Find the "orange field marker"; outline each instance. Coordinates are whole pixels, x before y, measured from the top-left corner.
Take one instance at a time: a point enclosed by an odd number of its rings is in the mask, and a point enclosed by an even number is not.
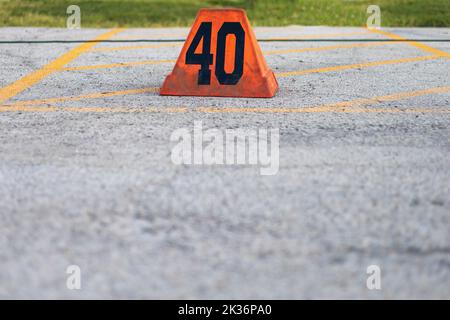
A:
[[[201,9],[199,12],[172,72],[166,79],[160,91],[160,95],[197,96],[252,97],[268,98],[274,96],[278,88],[278,84],[274,75],[267,65],[244,10],[240,9]]]

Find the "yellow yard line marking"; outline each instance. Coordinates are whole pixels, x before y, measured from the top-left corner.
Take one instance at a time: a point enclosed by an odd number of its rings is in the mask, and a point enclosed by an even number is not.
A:
[[[342,102],[339,106],[349,107],[360,106],[366,106],[384,102],[395,101],[403,100],[421,96],[433,94],[438,94],[450,92],[450,86],[446,86],[444,87],[438,87],[420,90],[396,93],[388,95],[380,96],[371,98],[367,98],[359,99],[348,102]]]
[[[351,44],[337,45],[317,47],[303,48],[293,49],[279,50],[265,51],[264,54],[267,55],[285,54],[289,53],[302,52],[326,51],[344,48],[363,47],[379,46],[383,45],[394,44],[398,44],[398,42],[393,41],[391,42],[381,42],[365,43]],[[62,69],[62,71],[75,71],[86,70],[103,69],[119,67],[124,67],[144,65],[148,65],[168,63],[175,63],[177,60],[146,60],[140,61],[108,64],[100,65],[90,65],[86,66],[70,67]],[[108,49],[127,50],[127,48],[146,48],[146,46],[130,46],[126,47],[105,48]],[[94,51],[99,51],[99,49],[95,49]],[[154,46],[149,45],[149,48]]]
[[[380,46],[392,44],[399,44],[399,42],[391,41],[393,42],[378,42],[362,43],[350,44],[336,45],[324,46],[304,48],[292,49],[283,49],[279,50],[263,51],[264,55],[273,55],[293,53],[310,52],[321,51],[325,51],[339,49],[344,48],[365,47]]]
[[[370,32],[380,34],[388,37],[395,40],[399,40],[406,41],[405,43],[406,43],[419,49],[425,52],[442,57],[450,58],[450,53],[437,49],[423,43],[422,43],[415,41],[407,41],[408,39],[403,37],[384,30],[369,28],[371,29],[368,29]]]
[[[309,69],[296,71],[276,73],[276,77],[285,77],[301,75],[315,73],[320,73],[353,69],[372,67],[386,65],[398,64],[412,62],[428,60],[433,60],[441,58],[440,56],[422,56],[420,57],[406,58],[390,60],[375,61],[371,62],[353,64],[347,65],[343,65],[328,67],[313,69]]]
[[[309,35],[291,36],[284,37],[266,38],[262,38],[258,40],[261,40],[267,39],[274,40],[293,40],[297,39],[301,40],[308,39],[318,39],[332,37],[346,36],[361,35],[370,33],[366,29],[365,31],[361,31],[345,33],[341,33],[323,34],[313,34]],[[338,38],[337,41],[339,40]]]
[[[99,65],[95,65],[83,66],[73,67],[63,68],[62,71],[73,71],[88,70],[101,69],[119,67],[125,67],[143,65],[149,65],[167,63],[173,63],[177,61],[175,60],[145,60],[143,61],[139,61],[122,63],[118,63]]]
[[[280,113],[313,112],[345,112],[358,109],[354,107],[360,107],[373,105],[385,102],[403,100],[426,95],[450,92],[450,86],[445,87],[439,87],[413,91],[396,93],[388,95],[380,96],[369,98],[365,98],[328,104],[319,106],[287,108],[278,108],[250,107],[246,108],[232,107],[226,107],[222,108],[218,107],[200,107],[201,110],[210,113],[219,112],[217,113],[238,112],[257,112]],[[364,108],[363,110],[367,110],[371,112],[370,110],[377,110]],[[446,112],[450,112],[450,108],[448,108]],[[399,110],[396,107],[395,110]]]
[[[97,52],[119,51],[126,50],[145,49],[150,48],[171,47],[182,46],[182,43],[168,43],[164,44],[157,44],[135,45],[108,47],[95,48],[90,51]],[[278,54],[294,52],[313,51],[331,50],[341,48],[348,48],[362,46],[374,46],[386,44],[390,44],[391,42],[382,42],[378,43],[342,45],[331,46],[316,48],[306,48],[302,49],[267,51],[266,54]],[[299,37],[275,38],[278,39],[310,39],[327,37],[332,36],[359,35],[357,34],[366,34],[369,32],[366,31],[362,32],[346,33],[337,34],[315,35]],[[122,38],[128,38],[126,37],[119,37]],[[392,43],[397,43],[393,41]]]
[[[365,106],[383,102],[402,100],[425,95],[445,93],[450,91],[450,86],[446,87],[439,87],[421,90],[410,91],[381,96],[370,98],[365,98],[348,101],[346,101],[314,107],[312,108],[344,108],[358,106]],[[152,92],[159,92],[159,87],[150,87],[148,88],[132,89],[126,90],[106,92],[83,94],[85,95],[58,97],[44,99],[16,101],[16,102],[12,104],[3,105],[3,107],[30,106],[43,105],[67,101],[76,101],[88,99],[106,98],[107,97],[132,94],[138,94]],[[272,108],[275,110],[280,110],[280,108]],[[302,107],[303,109],[312,107]],[[265,111],[270,109],[264,108]],[[222,108],[216,108],[220,110]]]
[[[0,112],[54,112],[61,111],[87,113],[186,113],[190,112],[207,113],[275,113],[279,114],[283,113],[439,113],[450,114],[450,108],[387,108],[378,108],[374,109],[366,108],[330,108],[321,107],[289,108],[267,108],[263,107],[245,108],[199,108],[191,109],[187,107],[176,107],[162,108],[150,107],[146,108],[138,107],[111,107],[89,106],[82,107],[38,106],[29,107],[27,106],[0,106]]]
[[[70,96],[51,98],[31,100],[27,100],[17,101],[10,106],[29,105],[42,105],[61,102],[66,101],[77,101],[87,99],[91,99],[104,98],[121,95],[126,95],[139,94],[153,92],[159,92],[159,87],[151,87],[147,88],[133,89],[125,90],[108,92],[92,93],[75,96]]]
[[[264,51],[263,53],[266,55],[271,55],[292,53],[296,53],[314,51],[325,51],[338,49],[343,48],[364,47],[379,46],[391,44],[399,44],[399,42],[394,41],[390,42],[380,42],[362,43],[352,44],[336,45],[316,47],[292,49]],[[177,43],[173,44],[141,45],[109,47],[94,48],[90,52],[102,52],[119,51],[141,49],[145,49],[165,47],[171,47],[182,46],[182,43]]]
[[[128,35],[121,35],[114,38],[116,39],[131,39],[129,40],[138,39],[154,39],[156,40],[161,38],[159,37],[187,37],[187,33],[163,33],[159,34],[148,34],[136,35],[132,35],[126,36]]]
[[[72,107],[50,106],[34,106],[30,107],[22,105],[8,105],[6,106],[0,106],[0,112],[51,112],[58,111],[81,112],[106,113],[172,113],[188,112],[190,110],[186,107],[170,107],[164,108],[148,107],[144,108],[126,107],[110,107],[94,106]]]
[[[3,105],[5,106],[0,106],[0,112],[31,112],[29,113],[36,112],[54,112],[61,111],[62,108],[54,106],[23,106],[19,105],[15,106],[9,105]]]
[[[361,35],[370,33],[366,30],[362,31],[358,31],[345,33],[336,33],[322,34],[300,35],[284,37],[268,38],[269,39],[277,40],[294,39],[316,39],[332,37],[346,36]],[[160,34],[148,34],[136,35],[126,36],[126,35],[115,37],[117,39],[131,39],[129,40],[138,39],[159,39],[159,37],[181,37],[186,38],[188,34],[186,33],[164,33]],[[254,30],[260,35],[264,30]]]
[[[0,103],[2,103],[37,83],[49,75],[62,69],[65,65],[69,63],[85,52],[89,50],[98,43],[96,42],[87,42],[89,43],[84,43],[72,49],[43,67],[25,76],[13,83],[5,87],[0,89]],[[99,41],[108,39],[123,30],[121,29],[114,29],[99,36],[94,39]]]
[[[62,111],[87,112],[165,112],[173,113],[180,112],[219,113],[293,113],[334,112],[356,112],[360,113],[365,112],[431,112],[450,113],[450,108],[410,108],[406,109],[396,108],[386,108],[370,109],[361,107],[374,105],[386,102],[403,100],[425,95],[446,93],[450,91],[450,86],[445,86],[413,91],[403,92],[369,98],[366,98],[308,107],[278,107],[280,108],[268,107],[198,107],[193,109],[186,107],[171,107],[161,108],[150,107],[146,108],[138,107],[99,107],[95,106],[85,107],[74,107],[42,106],[42,107],[22,105],[8,105],[0,106],[0,111],[22,111],[27,112],[44,111]]]
[[[405,63],[419,61],[439,59],[443,56],[420,56],[422,57],[405,58],[390,60],[386,60],[354,64],[320,68],[278,73],[275,76],[282,77],[314,73],[319,73],[352,69],[378,66]],[[61,69],[61,71],[79,71],[84,70],[105,69],[119,67],[124,67],[144,65],[150,65],[168,63],[175,63],[177,60],[146,60],[142,61],[129,62],[98,65],[94,65],[71,67]],[[394,42],[386,42],[382,43],[374,43],[358,44],[340,45],[310,48],[283,50],[269,51],[264,53],[267,55],[280,54],[294,52],[319,51],[330,50],[341,48],[361,47],[396,43]]]
[[[423,112],[427,112],[450,113],[450,109],[442,108],[408,108],[404,109],[394,108],[380,108],[376,109],[362,108],[336,108],[322,107],[288,108],[266,108],[262,107],[260,108],[256,107],[254,108],[203,108],[195,111],[203,113],[383,113],[406,112],[415,112],[419,113]]]
[[[154,48],[167,47],[171,47],[182,46],[182,43],[165,43],[163,44],[157,44],[137,45],[125,46],[105,47],[95,48],[90,51],[95,52],[102,52],[117,51],[130,50],[141,49]]]
[[[407,108],[403,109],[397,108],[380,108],[376,109],[368,108],[353,108],[351,109],[347,109],[342,111],[345,113],[439,113],[450,114],[450,109],[448,108]]]

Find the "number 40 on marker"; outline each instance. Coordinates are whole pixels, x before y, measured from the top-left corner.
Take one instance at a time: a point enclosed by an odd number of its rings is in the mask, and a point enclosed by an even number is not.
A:
[[[177,61],[172,73],[167,76],[160,91],[160,95],[197,96],[250,97],[273,97],[278,89],[278,85],[274,75],[267,65],[244,10],[238,9],[201,9],[198,14]]]
[[[215,60],[215,75],[219,83],[223,85],[234,85],[239,81],[243,74],[245,41],[245,32],[239,22],[225,22],[219,30],[217,36],[217,42],[216,46],[217,50]],[[210,66],[213,62],[213,55],[210,51],[211,45],[211,38],[212,22],[202,22],[193,40],[186,53],[186,64],[197,64],[201,66],[198,75],[198,85],[210,85],[211,79],[211,73]],[[225,70],[226,41],[227,35],[234,35],[236,40],[234,56],[234,71],[228,74]],[[194,53],[203,38],[203,49],[201,54]]]

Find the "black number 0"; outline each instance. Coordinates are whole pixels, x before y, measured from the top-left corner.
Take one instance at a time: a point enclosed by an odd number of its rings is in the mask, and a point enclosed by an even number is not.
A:
[[[225,22],[219,30],[217,38],[217,47],[215,73],[219,83],[223,85],[233,85],[237,84],[243,74],[245,39],[245,32],[239,22]],[[211,36],[212,22],[203,22],[200,26],[193,40],[186,53],[186,64],[193,64],[201,66],[198,75],[198,85],[209,85],[211,78],[211,71],[209,68],[213,61],[213,56],[210,52],[211,42]],[[227,73],[225,69],[226,37],[231,34],[235,35],[236,40],[235,53],[234,69],[231,73]],[[199,45],[203,38],[203,46],[201,55],[194,52]]]

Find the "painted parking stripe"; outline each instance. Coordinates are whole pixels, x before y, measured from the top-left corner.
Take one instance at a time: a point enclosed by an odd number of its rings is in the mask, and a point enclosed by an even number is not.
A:
[[[384,108],[372,109],[366,108],[332,109],[316,107],[302,108],[267,108],[263,107],[235,108],[216,108],[202,107],[198,108],[178,107],[159,108],[151,107],[146,108],[138,107],[106,107],[96,106],[74,107],[46,106],[39,107],[37,106],[32,107],[22,106],[8,106],[6,107],[0,106],[0,112],[27,112],[31,113],[36,112],[67,112],[90,113],[186,113],[190,112],[205,113],[247,113],[252,114],[259,113],[282,114],[309,113],[433,113],[446,114],[450,115],[450,109],[444,107],[436,108]]]
[[[314,47],[305,48],[287,49],[276,50],[264,51],[264,55],[277,55],[293,53],[312,52],[329,51],[339,49],[357,48],[362,47],[372,47],[388,45],[395,44],[399,44],[399,42],[376,42],[364,43],[346,44],[334,45]]]
[[[443,51],[425,44],[417,41],[410,41],[406,38],[387,31],[379,29],[367,29],[370,31],[374,33],[383,35],[389,37],[389,39],[405,41],[404,42],[425,52],[434,54],[441,57],[450,58],[450,53]]]
[[[87,70],[106,69],[118,67],[126,67],[144,65],[150,65],[159,64],[170,63],[174,63],[177,61],[175,60],[169,60],[166,59],[162,60],[148,60],[131,62],[123,63],[118,63],[99,65],[77,66],[79,67],[69,67],[61,69],[61,71],[80,71]]]
[[[364,31],[359,31],[344,33],[319,34],[303,35],[288,36],[284,37],[266,38],[258,38],[258,41],[261,40],[269,39],[274,41],[281,40],[297,40],[320,39],[332,37],[341,37],[359,35],[365,35],[369,34],[368,30],[362,30]],[[339,38],[335,40],[339,41]]]
[[[304,48],[285,49],[264,51],[264,55],[275,55],[293,53],[309,52],[320,51],[324,51],[340,49],[346,48],[367,47],[388,45],[395,44],[402,44],[402,42],[395,41],[387,42],[376,42],[362,43],[346,44],[325,46]],[[151,49],[169,47],[178,47],[184,45],[181,43],[165,43],[163,44],[156,44],[139,45],[125,46],[107,47],[93,48],[90,52],[104,52],[121,51],[132,50]]]
[[[130,95],[155,92],[159,92],[159,87],[147,87],[149,88],[144,88],[124,90],[107,92],[102,92],[92,93],[74,96],[70,96],[51,98],[31,100],[16,101],[15,103],[11,104],[16,106],[23,105],[42,105],[61,102],[66,101],[76,101],[88,99],[95,99],[106,98],[114,96]]]
[[[402,100],[426,95],[446,93],[450,91],[450,86],[446,86],[442,87],[437,87],[419,90],[409,91],[374,97],[372,98],[366,98],[340,102],[327,105],[325,107],[342,108],[372,105],[377,103]],[[43,99],[18,101],[12,104],[4,105],[1,107],[26,106],[30,106],[43,105],[67,101],[76,101],[103,98],[114,96],[155,92],[159,91],[159,87],[150,87],[148,88],[142,88],[107,92],[91,93],[82,95],[74,96],[58,97]]]
[[[359,35],[366,35],[371,33],[365,29],[364,30],[344,33],[334,33],[320,34],[316,34],[306,35],[308,34],[289,36],[285,37],[267,38],[262,38],[257,40],[264,40],[268,39],[276,41],[277,40],[295,40],[320,39],[332,37],[341,37]],[[136,40],[158,40],[162,38],[169,37],[169,38],[174,37],[178,37],[187,38],[187,33],[164,33],[162,34],[153,34],[131,35],[122,35],[115,37],[115,39]],[[172,40],[167,38],[163,40]]]
[[[186,33],[182,33],[178,32],[176,33],[167,33],[153,34],[133,35],[120,35],[115,37],[115,39],[127,39],[129,40],[146,38],[150,37],[156,39],[164,37],[186,37],[187,35]]]
[[[276,76],[279,77],[288,77],[302,75],[307,74],[320,73],[340,71],[353,69],[357,69],[388,65],[414,62],[440,59],[440,56],[421,56],[419,57],[405,58],[389,60],[385,60],[354,64],[346,65],[342,65],[312,69],[285,72],[277,73]]]
[[[182,43],[165,43],[161,44],[157,44],[137,45],[126,46],[106,47],[101,47],[92,49],[91,52],[103,52],[118,51],[131,50],[135,50],[152,48],[173,47],[182,46]]]
[[[0,89],[0,103],[1,103],[15,96],[21,92],[32,86],[51,74],[61,70],[66,65],[75,59],[83,53],[89,50],[98,43],[96,42],[90,42],[88,43],[84,43],[74,48],[41,68],[25,76],[13,83],[5,87]],[[93,40],[99,41],[108,39],[122,31],[122,29],[116,28],[100,35]]]
[[[68,110],[76,112],[167,112],[173,113],[176,112],[189,112],[191,111],[205,113],[296,113],[325,112],[352,112],[353,108],[355,112],[359,113],[366,112],[370,113],[373,112],[427,112],[450,113],[450,108],[407,108],[409,109],[395,108],[369,109],[364,107],[371,106],[386,102],[405,100],[416,97],[434,94],[440,94],[450,92],[450,86],[445,86],[412,91],[402,92],[386,95],[327,104],[317,106],[293,107],[288,108],[284,107],[271,108],[267,107],[199,107],[195,108],[179,107],[171,107],[161,108],[149,107],[145,108],[139,107],[101,107],[97,106],[83,107],[40,106],[14,105],[1,106],[0,111],[6,112],[9,111],[31,112],[60,111]]]
[[[371,62],[337,66],[320,68],[277,73],[276,76],[280,77],[295,76],[304,74],[317,73],[336,71],[351,69],[372,67],[386,65],[406,63],[418,61],[431,60],[442,58],[441,56],[422,56],[418,57],[406,58],[390,60],[384,60]],[[118,63],[98,65],[94,65],[71,67],[61,69],[61,71],[81,71],[101,69],[106,69],[120,67],[128,67],[146,65],[153,65],[169,63],[175,63],[177,60],[145,60],[143,61],[138,61],[122,63]]]

